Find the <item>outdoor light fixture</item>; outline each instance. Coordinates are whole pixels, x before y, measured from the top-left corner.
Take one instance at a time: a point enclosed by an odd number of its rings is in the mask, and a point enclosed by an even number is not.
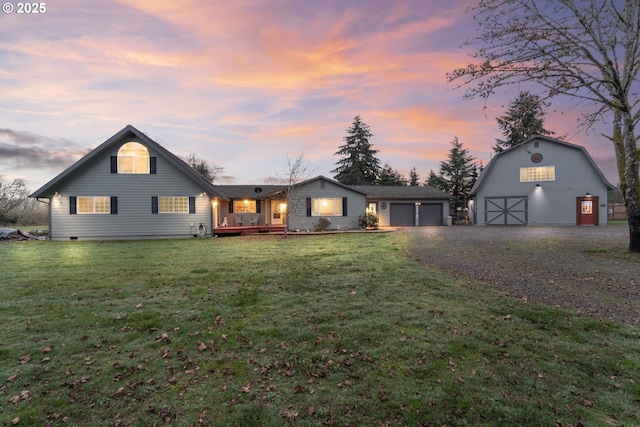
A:
[[[535,189],[537,191],[541,191],[541,187],[540,184],[536,184]]]
[[[591,195],[588,191],[585,196],[588,198],[589,197],[591,197]]]

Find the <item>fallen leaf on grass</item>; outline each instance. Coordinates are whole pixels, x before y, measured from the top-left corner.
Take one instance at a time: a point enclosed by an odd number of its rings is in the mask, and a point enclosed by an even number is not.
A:
[[[168,334],[167,333],[163,333],[156,338],[156,342],[161,342],[170,343],[170,339]]]
[[[21,418],[17,417],[15,418],[10,422],[14,425],[17,425],[20,421],[20,419]]]
[[[28,353],[27,355],[21,357],[20,360],[20,364],[25,364],[31,361],[31,357]]]
[[[19,379],[18,375],[16,375],[14,374],[7,378],[7,381],[12,382],[14,382],[18,380]]]
[[[19,395],[12,396],[9,400],[11,403],[16,404],[20,402],[21,401],[25,401],[30,399],[31,397],[31,392],[28,390],[22,390]]]

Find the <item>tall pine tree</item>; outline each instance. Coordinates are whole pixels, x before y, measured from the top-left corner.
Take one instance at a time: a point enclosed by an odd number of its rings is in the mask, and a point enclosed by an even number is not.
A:
[[[420,178],[415,166],[411,169],[409,176],[409,186],[419,186],[420,184]]]
[[[449,153],[449,160],[440,162],[440,171],[439,176],[431,171],[427,183],[429,185],[451,194],[453,198],[451,202],[451,210],[455,212],[465,209],[469,194],[478,176],[478,167],[474,162],[475,158],[470,155],[468,150],[464,149],[456,136],[452,142],[452,147]]]
[[[397,170],[395,170],[386,162],[384,166],[380,171],[379,178],[376,184],[382,186],[406,186],[407,182],[406,178]]]
[[[510,103],[509,107],[505,114],[496,119],[505,139],[496,139],[496,144],[493,148],[496,153],[503,151],[518,144],[535,135],[553,135],[554,133],[544,128],[545,104],[541,101],[539,96],[532,94],[527,91],[521,91],[516,99]]]
[[[336,167],[332,172],[336,174],[334,177],[337,181],[347,185],[374,185],[378,179],[380,172],[380,165],[377,156],[378,150],[373,149],[372,145],[369,141],[372,136],[368,125],[362,121],[359,115],[354,118],[352,126],[347,130],[348,134],[344,139],[345,142],[334,155],[343,157],[335,163]]]

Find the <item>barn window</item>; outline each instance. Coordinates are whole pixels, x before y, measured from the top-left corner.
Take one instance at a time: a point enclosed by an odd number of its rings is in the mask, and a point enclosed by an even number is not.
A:
[[[520,168],[520,182],[526,182],[549,181],[555,181],[555,166],[545,166],[541,167],[526,167]]]
[[[150,157],[147,148],[141,144],[136,142],[127,142],[119,148],[117,158],[118,164],[117,173],[125,173],[148,174],[150,173]]]

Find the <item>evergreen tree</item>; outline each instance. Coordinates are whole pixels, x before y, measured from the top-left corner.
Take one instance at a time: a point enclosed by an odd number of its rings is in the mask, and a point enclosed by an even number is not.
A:
[[[535,135],[553,135],[553,132],[544,129],[544,117],[546,113],[543,108],[547,105],[539,99],[541,98],[527,91],[521,91],[516,99],[510,103],[509,108],[504,115],[496,119],[501,130],[506,140],[496,139],[496,144],[493,148],[494,152],[498,153],[516,145]]]
[[[375,184],[378,179],[380,172],[379,160],[376,156],[379,151],[372,148],[372,144],[369,141],[372,136],[369,127],[366,123],[362,122],[360,116],[355,116],[352,126],[347,130],[348,134],[344,139],[345,142],[334,155],[343,156],[340,160],[336,162],[336,167],[332,172],[336,174],[334,177],[337,181],[347,185],[370,185]]]
[[[445,180],[431,169],[427,178],[425,181],[425,185],[433,187],[442,191],[447,191],[447,184]]]
[[[478,176],[478,167],[473,161],[475,160],[463,146],[456,137],[452,142],[452,147],[449,154],[449,160],[440,162],[440,173],[438,179],[435,179],[435,185],[429,184],[452,195],[451,209],[455,212],[459,209],[465,209],[469,194]],[[431,174],[429,179],[431,182]]]
[[[420,178],[418,174],[415,165],[411,170],[409,176],[409,186],[419,186],[420,184]]]
[[[407,182],[406,178],[397,170],[392,169],[388,163],[385,163],[384,167],[381,169],[377,185],[384,186],[406,186]]]

